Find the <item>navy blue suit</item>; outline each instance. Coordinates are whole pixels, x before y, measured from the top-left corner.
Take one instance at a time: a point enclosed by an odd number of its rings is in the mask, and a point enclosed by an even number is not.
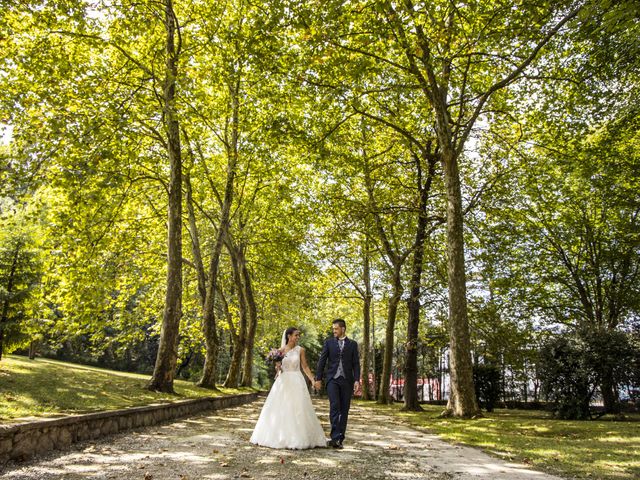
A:
[[[360,380],[360,365],[358,347],[357,342],[345,337],[342,351],[340,351],[338,339],[334,337],[326,340],[317,365],[316,374],[316,380],[322,380],[326,365],[328,361],[327,382],[326,386],[330,404],[331,440],[342,443],[345,437],[349,409],[354,387],[354,382]],[[344,375],[334,378],[339,368],[340,360],[342,360],[343,371]]]

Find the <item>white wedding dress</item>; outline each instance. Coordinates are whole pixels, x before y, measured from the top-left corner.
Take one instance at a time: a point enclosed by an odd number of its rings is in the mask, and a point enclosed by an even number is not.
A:
[[[300,347],[296,346],[286,354],[282,362],[281,372],[276,379],[265,402],[249,442],[259,445],[273,448],[304,449],[326,446],[326,441],[323,429],[317,417],[308,391],[306,382],[300,369]]]

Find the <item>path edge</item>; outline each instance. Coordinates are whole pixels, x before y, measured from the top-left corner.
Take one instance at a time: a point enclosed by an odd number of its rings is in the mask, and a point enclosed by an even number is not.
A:
[[[207,397],[195,399],[181,400],[169,403],[155,404],[116,410],[69,416],[55,419],[47,419],[7,425],[0,425],[0,470],[9,460],[22,461],[52,450],[65,450],[73,443],[99,438],[132,429],[156,425],[167,421],[190,416],[208,410],[216,410],[233,407],[252,402],[257,399],[259,392],[218,397]]]

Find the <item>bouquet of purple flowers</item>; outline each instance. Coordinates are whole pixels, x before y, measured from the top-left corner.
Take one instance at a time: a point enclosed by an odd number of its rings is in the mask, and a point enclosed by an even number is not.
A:
[[[272,348],[269,352],[266,357],[267,362],[276,364],[274,363],[280,362],[282,361],[285,355],[281,349]]]

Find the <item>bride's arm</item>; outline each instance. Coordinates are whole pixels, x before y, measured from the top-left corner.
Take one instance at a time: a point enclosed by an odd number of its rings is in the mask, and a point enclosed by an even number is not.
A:
[[[300,353],[301,365],[304,372],[307,376],[313,385],[315,379],[307,363],[306,358],[306,354],[305,349],[301,347],[300,349]]]

